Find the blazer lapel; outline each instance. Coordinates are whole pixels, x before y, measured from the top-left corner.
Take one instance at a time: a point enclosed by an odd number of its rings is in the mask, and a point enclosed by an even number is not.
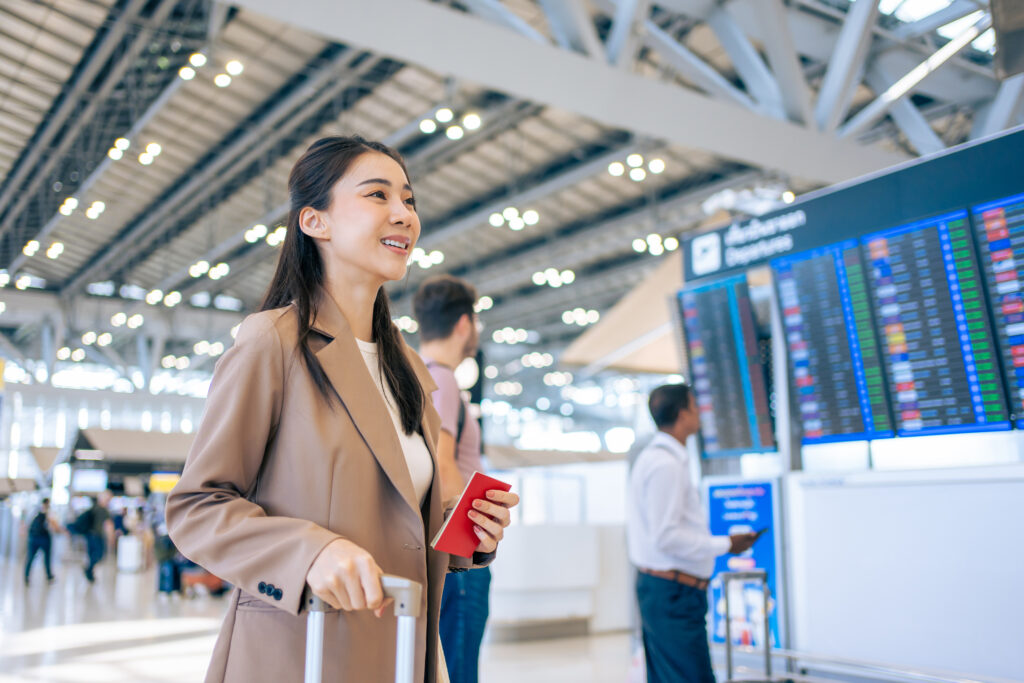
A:
[[[387,405],[367,368],[347,320],[330,298],[325,296],[320,299],[313,327],[333,340],[316,353],[317,358],[361,435],[382,469],[405,501],[416,512],[419,507],[406,460]]]

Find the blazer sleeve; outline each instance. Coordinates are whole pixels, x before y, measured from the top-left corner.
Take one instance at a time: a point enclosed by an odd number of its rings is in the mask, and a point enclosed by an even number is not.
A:
[[[203,417],[179,481],[167,499],[166,516],[169,533],[176,546],[187,557],[241,589],[293,614],[299,613],[308,569],[324,547],[340,536],[308,520],[268,515],[264,509],[246,497],[257,481],[266,449],[274,434],[281,411],[286,372],[286,353],[275,324],[275,317],[259,313],[244,320],[233,345],[216,366]]]

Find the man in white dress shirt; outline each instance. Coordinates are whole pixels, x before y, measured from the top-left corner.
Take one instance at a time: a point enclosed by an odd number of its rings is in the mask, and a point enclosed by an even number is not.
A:
[[[629,560],[638,569],[636,587],[641,617],[648,683],[714,683],[706,628],[707,588],[717,556],[727,553],[742,553],[753,545],[756,535],[712,536],[696,484],[690,475],[689,456],[684,445],[688,438],[699,430],[699,412],[692,389],[683,383],[657,387],[649,396],[649,409],[659,431],[636,459],[630,474],[627,532]]]

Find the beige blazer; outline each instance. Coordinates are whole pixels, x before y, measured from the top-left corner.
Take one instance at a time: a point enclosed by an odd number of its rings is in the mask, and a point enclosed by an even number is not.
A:
[[[205,681],[241,683],[302,681],[303,674],[306,616],[301,604],[307,571],[323,547],[341,536],[368,550],[385,572],[424,582],[423,615],[417,622],[416,681],[436,681],[439,603],[449,556],[429,549],[428,543],[443,522],[435,448],[440,422],[429,395],[437,387],[417,354],[405,349],[424,391],[423,433],[434,464],[434,479],[421,511],[417,502],[409,470],[387,407],[368,372],[346,319],[329,297],[322,298],[310,344],[342,402],[329,406],[317,389],[297,349],[297,321],[293,306],[251,315],[241,325],[233,346],[217,364],[202,421],[180,480],[168,498],[166,513],[171,538],[184,555],[235,586]],[[396,619],[389,614],[379,619],[365,611],[327,613],[325,621],[324,681],[393,682]]]

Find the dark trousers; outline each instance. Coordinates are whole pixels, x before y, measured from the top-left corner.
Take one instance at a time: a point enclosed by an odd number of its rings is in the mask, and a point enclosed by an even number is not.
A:
[[[641,615],[648,683],[714,683],[715,679],[711,664],[706,625],[708,602],[707,592],[669,580],[638,573],[636,587]]]
[[[86,570],[87,574],[91,575],[95,565],[101,561],[105,553],[105,539],[102,534],[90,533],[85,535],[87,549],[88,565]]]
[[[25,568],[25,581],[28,582],[33,562],[37,553],[41,551],[43,554],[45,571],[48,579],[53,579],[51,567],[51,537],[48,535],[29,535]]]
[[[451,573],[446,576],[441,605],[439,631],[451,683],[477,683],[480,648],[489,611],[489,590],[491,575],[489,568],[481,568],[455,573]]]

